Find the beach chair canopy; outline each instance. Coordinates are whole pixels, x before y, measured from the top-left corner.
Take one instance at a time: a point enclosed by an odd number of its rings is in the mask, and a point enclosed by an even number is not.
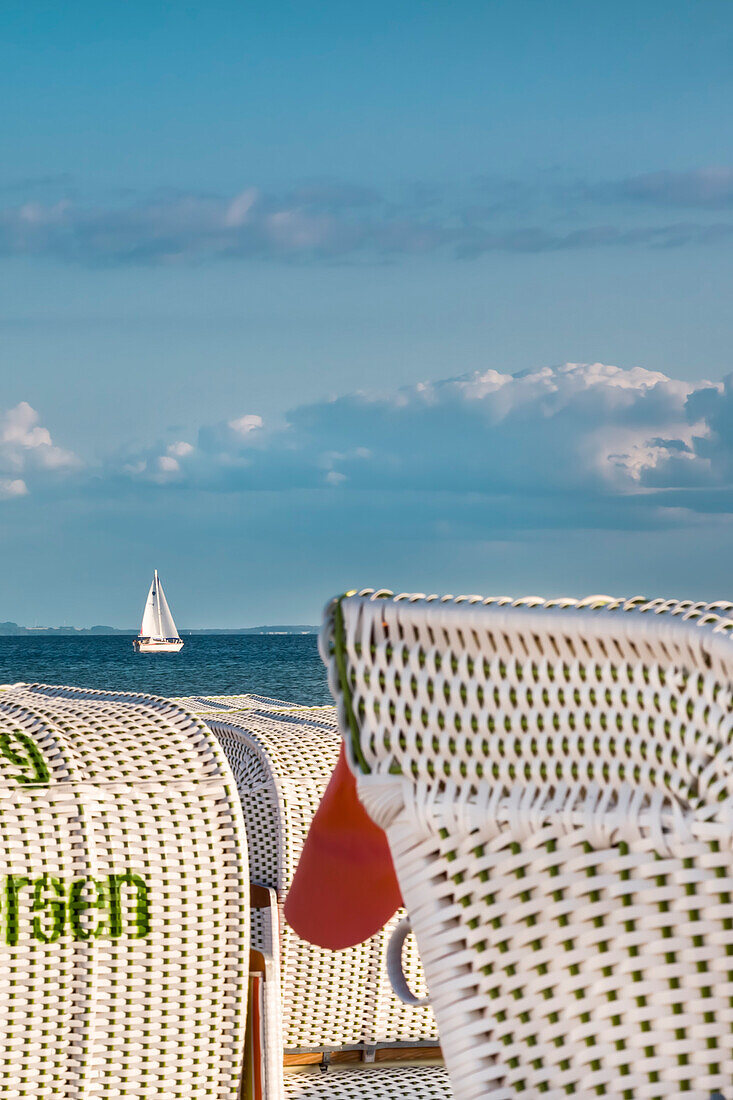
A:
[[[242,1069],[248,972],[248,879],[245,834],[237,792],[224,753],[205,724],[172,702],[148,696],[22,684],[0,689],[0,781],[2,853],[0,892],[0,982],[3,988],[0,1033],[0,1095],[52,1100],[116,1100],[120,1097],[235,1100]]]
[[[600,1095],[627,1100],[727,1095],[733,1076],[733,604],[601,599],[557,601],[405,596],[366,592],[337,599],[328,608],[321,643],[359,796],[376,823],[386,830],[400,886],[420,949],[455,1095],[462,1099]]]
[[[429,1053],[439,1057],[434,1017],[431,1008],[406,1006],[392,992],[386,970],[387,943],[396,919],[386,929],[359,946],[334,953],[315,946],[299,937],[281,915],[281,904],[274,918],[279,921],[279,935],[272,930],[271,917],[258,910],[252,912],[252,944],[266,954],[274,952],[279,979],[278,1001],[269,1003],[265,1037],[269,1097],[328,1098],[417,1098],[444,1100],[452,1094],[445,1070],[441,1065],[386,1066],[380,1059]],[[197,697],[184,700],[207,722],[225,750],[237,780],[248,835],[251,879],[273,890],[281,903],[286,896],[311,822],[337,762],[341,742],[334,706],[306,707],[257,696]],[[414,989],[421,997],[426,994],[423,972],[412,936],[404,951],[405,966]],[[321,1063],[329,1072],[301,1073],[294,1068],[298,1062]],[[350,1068],[338,1058],[354,1055],[366,1064]]]

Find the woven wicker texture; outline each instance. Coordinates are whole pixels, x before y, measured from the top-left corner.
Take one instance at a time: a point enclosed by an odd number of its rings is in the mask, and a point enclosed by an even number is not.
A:
[[[0,973],[4,1010],[0,1041],[0,1096],[85,1100],[234,1098],[242,1064],[248,964],[246,839],[236,791],[223,753],[205,725],[172,702],[149,697],[34,685],[18,685],[0,692],[0,795],[2,799]]]
[[[454,1091],[463,1100],[484,1097],[599,1095],[628,1100],[733,1095],[733,782],[731,731],[733,724],[733,605],[644,600],[528,601],[437,598],[362,593],[330,604],[320,642],[361,796],[375,820],[387,830],[401,886],[420,946]]]
[[[335,766],[340,742],[334,707],[303,707],[258,697],[198,697],[180,700],[206,720],[224,748],[238,784],[247,828],[251,878],[275,889],[282,898],[292,879],[310,823]],[[324,951],[300,939],[282,920],[281,955],[283,1038],[285,1050],[336,1049],[349,1046],[437,1040],[432,1010],[405,1006],[391,992],[384,963],[387,939],[395,920],[384,932],[358,947],[336,953]],[[422,995],[425,991],[423,973],[413,937],[403,953],[412,988]],[[252,939],[257,946],[264,931],[253,913]]]
[[[419,1067],[415,1066],[395,1067],[391,1066],[386,1071],[384,1067],[330,1070],[327,1074],[315,1072],[288,1074],[285,1079],[284,1096],[289,1100],[373,1100],[444,1100],[452,1095],[447,1072],[442,1067],[434,1066]]]

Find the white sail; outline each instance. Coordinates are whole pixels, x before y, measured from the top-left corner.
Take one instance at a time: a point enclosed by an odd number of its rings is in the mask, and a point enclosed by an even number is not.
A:
[[[154,640],[177,639],[179,636],[156,570],[151,585],[146,602],[139,636]]]
[[[159,617],[161,629],[161,636],[168,639],[177,639],[179,635],[168,604],[161,584],[158,580]]]
[[[159,636],[158,632],[159,626],[159,617],[157,607],[156,584],[157,575],[152,581],[146,602],[140,632],[140,636],[149,638]]]

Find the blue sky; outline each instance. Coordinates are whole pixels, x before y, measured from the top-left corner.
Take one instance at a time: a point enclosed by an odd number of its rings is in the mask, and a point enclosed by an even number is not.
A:
[[[723,380],[731,369],[733,234],[732,84],[733,12],[727,3],[468,2],[349,5],[330,3],[46,3],[4,4],[0,64],[4,150],[0,172],[0,620],[134,625],[151,569],[160,568],[180,622],[193,626],[317,620],[324,600],[339,588],[372,584],[445,591],[637,592],[726,597],[732,545],[733,421]]]

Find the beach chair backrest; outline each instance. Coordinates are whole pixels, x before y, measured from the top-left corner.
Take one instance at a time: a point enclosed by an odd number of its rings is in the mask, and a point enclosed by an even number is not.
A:
[[[236,789],[223,752],[204,723],[169,701],[143,695],[22,684],[0,689],[0,777],[2,865],[0,887],[0,980],[3,986],[0,1034],[3,1097],[116,1099],[120,1097],[234,1100],[242,1068],[249,962],[247,841]]]
[[[733,1069],[733,633],[732,605],[597,598],[579,601],[440,599],[365,592],[335,600],[329,607],[320,641],[360,797],[376,822],[386,829],[402,890],[419,945],[454,1092],[464,1100],[526,1094],[668,1098],[682,1094],[703,1100],[729,1087]]]
[[[333,706],[308,708],[282,704],[279,710],[266,700],[244,702],[238,711],[234,699],[229,715],[222,710],[201,711],[225,750],[237,780],[247,828],[252,879],[276,890],[281,900],[287,893],[312,819],[335,767],[341,742]],[[360,946],[333,953],[303,941],[282,919],[280,962],[283,1044],[286,1054],[359,1048],[367,1052],[378,1046],[433,1044],[437,1042],[432,1009],[406,1006],[393,994],[386,972],[387,943],[396,918],[386,930]],[[412,936],[403,955],[413,989],[424,995],[424,975]],[[253,912],[252,941],[255,947],[267,933],[257,912]]]

